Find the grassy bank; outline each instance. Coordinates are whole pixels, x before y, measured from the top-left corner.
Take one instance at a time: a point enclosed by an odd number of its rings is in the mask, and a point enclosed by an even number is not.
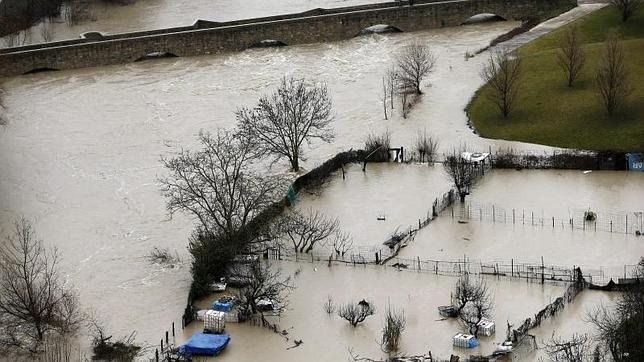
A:
[[[574,22],[582,35],[586,57],[586,65],[581,75],[572,88],[567,87],[564,75],[556,62],[557,40],[566,27],[551,33],[521,48],[520,53],[523,58],[524,76],[514,112],[507,119],[503,119],[496,107],[487,99],[486,94],[489,90],[486,86],[479,90],[467,109],[472,124],[483,137],[522,141],[570,148],[625,151],[644,150],[644,9],[640,11],[624,25],[617,10],[606,7]],[[595,72],[603,56],[603,42],[608,32],[614,28],[621,34],[634,89],[628,105],[612,116],[607,115],[597,95],[594,80]]]

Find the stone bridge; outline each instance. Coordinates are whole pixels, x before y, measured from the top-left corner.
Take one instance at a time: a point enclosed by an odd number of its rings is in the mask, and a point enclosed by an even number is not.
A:
[[[84,34],[78,39],[4,49],[0,49],[0,77],[18,75],[44,70],[59,70],[129,63],[152,55],[194,56],[244,50],[268,39],[288,45],[334,41],[352,38],[360,34],[362,30],[375,25],[387,25],[405,32],[460,25],[474,15],[487,13],[494,14],[508,20],[544,19],[555,16],[576,6],[576,0],[453,0],[449,1],[415,0],[412,7],[407,1],[375,4],[332,9],[316,9],[302,13],[219,23],[200,20],[191,26],[109,35],[93,32]]]

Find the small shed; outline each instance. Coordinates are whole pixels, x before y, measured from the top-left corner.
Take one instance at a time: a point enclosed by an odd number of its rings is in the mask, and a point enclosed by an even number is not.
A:
[[[474,348],[478,346],[479,344],[478,340],[472,335],[461,333],[459,333],[453,337],[453,345],[457,347],[466,348]]]
[[[495,333],[495,323],[492,321],[486,319],[482,319],[478,324],[480,333],[486,336],[490,336]]]
[[[219,334],[223,333],[225,326],[225,313],[223,312],[212,310],[208,310],[204,315],[204,332]]]

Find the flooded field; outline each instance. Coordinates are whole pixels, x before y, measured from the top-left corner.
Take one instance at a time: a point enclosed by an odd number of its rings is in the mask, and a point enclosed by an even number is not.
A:
[[[339,219],[342,230],[352,234],[355,246],[380,246],[394,230],[405,231],[411,226],[417,227],[417,219],[421,218],[425,219],[435,199],[447,191],[451,186],[440,165],[378,164],[374,163],[367,166],[366,172],[362,173],[362,164],[353,164],[346,168],[345,180],[339,173],[315,195],[301,195],[297,204],[297,208],[304,211],[310,209],[321,212],[330,217]]]
[[[572,211],[589,209],[601,212],[632,212],[644,210],[644,173],[634,172],[606,171],[595,171],[588,173],[582,171],[566,170],[525,170],[519,171],[495,169],[484,177],[467,200],[483,204],[495,204],[506,209],[533,211],[540,216],[562,218],[567,218]]]
[[[349,348],[362,357],[382,358],[382,353],[376,341],[380,338],[383,317],[388,305],[405,311],[407,326],[402,338],[402,349],[407,355],[423,354],[430,350],[435,357],[447,358],[453,353],[461,356],[492,353],[495,343],[504,341],[506,321],[519,322],[542,308],[563,293],[563,287],[489,278],[485,281],[494,292],[496,335],[481,338],[482,345],[475,349],[452,348],[451,337],[463,330],[456,320],[441,320],[437,307],[448,303],[457,278],[390,269],[336,265],[330,268],[324,263],[302,263],[282,262],[275,265],[286,274],[301,270],[295,280],[297,288],[291,295],[289,309],[286,315],[277,322],[282,329],[288,330],[290,342],[265,328],[243,324],[228,323],[225,328],[231,337],[230,346],[215,360],[228,361],[240,361],[251,360],[259,355],[271,355],[270,360],[296,361],[309,359],[314,355],[318,361],[346,361],[349,357]],[[329,315],[321,308],[328,296],[332,297],[335,304],[365,299],[376,303],[376,314],[354,328],[335,314]],[[186,331],[189,336],[201,328],[201,323],[195,323]],[[304,343],[298,347],[288,350],[293,344],[293,339],[301,339]],[[204,301],[202,306],[207,307],[210,303]]]
[[[621,276],[624,264],[634,265],[644,253],[643,237],[616,231],[624,229],[621,215],[630,214],[632,227],[628,229],[638,228],[634,211],[641,211],[644,207],[641,201],[644,197],[644,174],[606,171],[586,173],[579,171],[545,170],[522,171],[506,170],[494,170],[485,176],[467,199],[472,218],[459,222],[460,204],[456,203],[454,217],[448,209],[427,228],[420,231],[413,242],[399,254],[406,258],[459,259],[466,255],[471,259],[488,261],[513,259],[528,262],[537,262],[543,256],[546,263],[569,266],[604,267]],[[613,234],[605,229],[606,221],[596,220],[601,229],[596,230],[595,223],[588,223],[585,231],[578,225],[573,228],[569,222],[570,215],[577,216],[589,207],[600,215],[616,215]],[[497,219],[493,221],[490,212],[495,212]],[[515,213],[514,224],[512,217],[513,208]]]

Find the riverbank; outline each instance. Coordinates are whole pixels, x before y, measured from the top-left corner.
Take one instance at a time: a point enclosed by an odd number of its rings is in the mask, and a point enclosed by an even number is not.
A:
[[[644,94],[644,89],[641,85],[644,80],[644,12],[640,11],[627,22],[623,24],[617,9],[606,7],[586,16],[520,48],[519,52],[523,58],[524,76],[515,110],[507,119],[503,119],[492,102],[487,99],[488,87],[481,88],[466,109],[472,125],[482,137],[520,141],[569,148],[601,150],[629,151],[644,150]],[[594,76],[604,52],[603,40],[611,28],[616,28],[623,38],[627,62],[632,78],[633,92],[626,107],[613,116],[608,116],[600,103],[595,89]],[[570,26],[579,26],[587,62],[579,78],[572,88],[567,87],[563,73],[556,62],[557,38]]]

